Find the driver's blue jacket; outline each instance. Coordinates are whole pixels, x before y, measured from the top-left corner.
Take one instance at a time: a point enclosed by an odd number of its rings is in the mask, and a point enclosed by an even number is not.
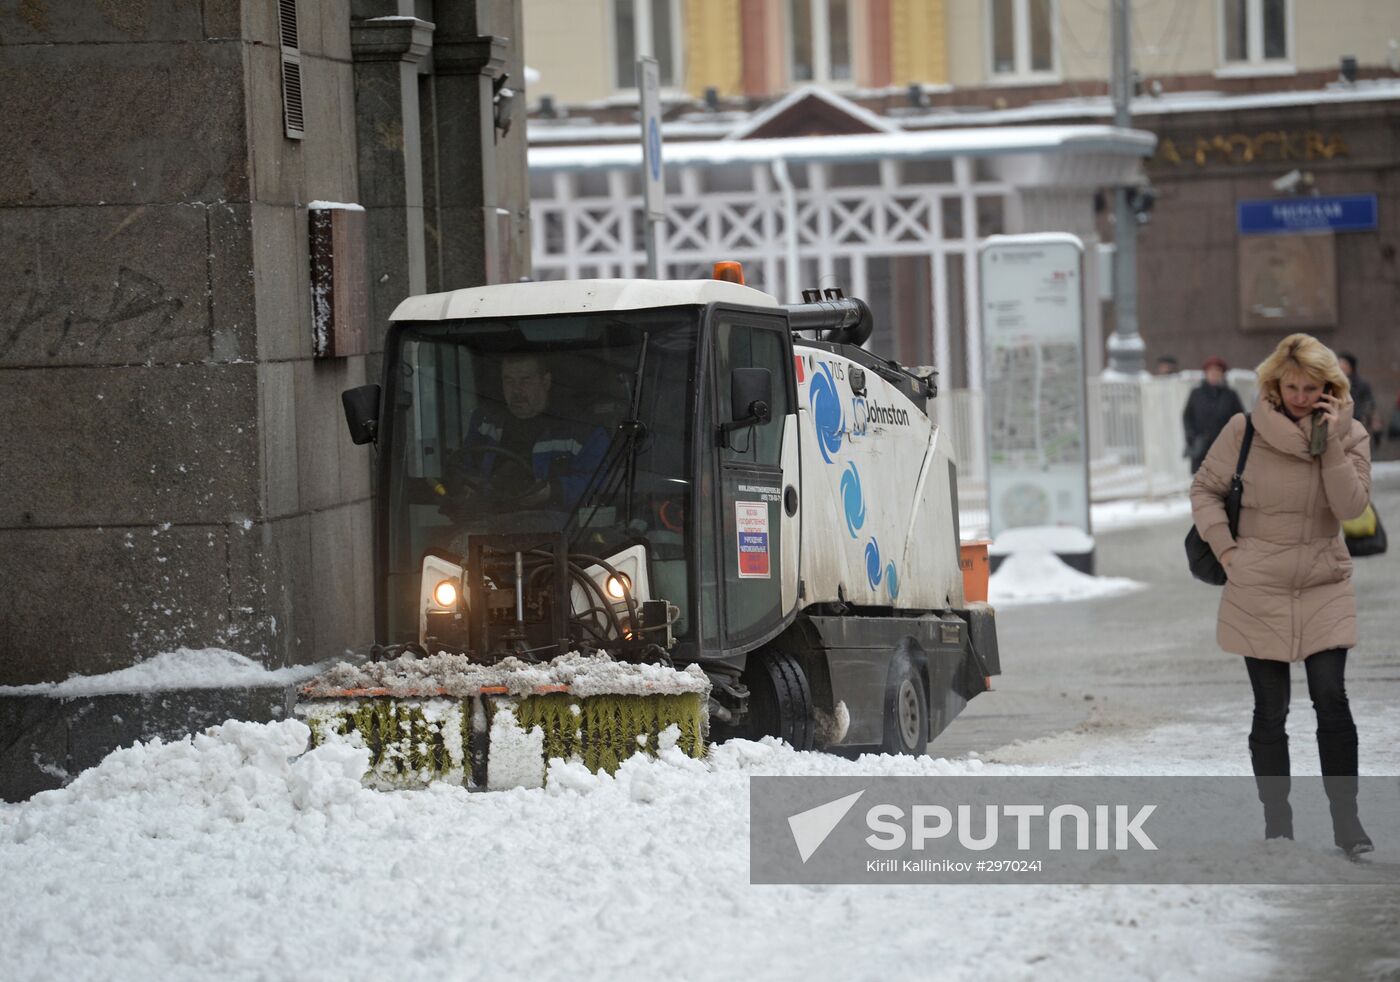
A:
[[[589,481],[607,453],[608,436],[601,426],[550,416],[540,420],[529,453],[533,477],[538,481],[550,481],[557,500],[564,508],[573,508],[586,490]],[[468,470],[489,477],[499,463],[495,450],[500,447],[512,418],[477,410],[471,417],[463,443]]]

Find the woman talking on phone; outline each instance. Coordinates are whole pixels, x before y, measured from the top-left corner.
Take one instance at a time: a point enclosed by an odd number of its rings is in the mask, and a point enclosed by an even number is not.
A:
[[[1363,513],[1370,494],[1370,440],[1364,426],[1352,419],[1349,385],[1333,352],[1309,334],[1295,334],[1283,340],[1257,370],[1260,394],[1249,418],[1234,416],[1210,449],[1190,488],[1195,528],[1219,558],[1227,574],[1217,622],[1217,642],[1226,651],[1243,656],[1255,699],[1249,750],[1265,815],[1265,836],[1293,838],[1292,813],[1288,800],[1289,751],[1285,724],[1289,706],[1291,663],[1302,661],[1317,720],[1317,740],[1336,844],[1352,857],[1373,850],[1357,814],[1358,743],[1344,684],[1347,651],[1357,643],[1352,564],[1340,536],[1340,523]],[[1254,431],[1242,476],[1243,492],[1237,539],[1230,534],[1224,503],[1248,425]]]

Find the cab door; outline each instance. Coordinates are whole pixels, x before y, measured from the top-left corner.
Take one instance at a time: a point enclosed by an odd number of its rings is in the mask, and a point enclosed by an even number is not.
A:
[[[717,612],[723,647],[730,651],[750,649],[777,633],[788,621],[796,604],[799,531],[797,452],[797,405],[790,334],[784,317],[723,307],[712,310],[710,335],[713,467],[719,492],[713,526],[718,542],[711,555],[721,564],[716,583],[720,608]],[[723,432],[723,424],[735,422],[732,401],[733,369],[766,369],[771,379],[771,416],[766,423]]]

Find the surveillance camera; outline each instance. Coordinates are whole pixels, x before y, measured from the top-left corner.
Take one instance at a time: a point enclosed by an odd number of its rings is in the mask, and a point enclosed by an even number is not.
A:
[[[1300,170],[1294,169],[1271,182],[1273,188],[1277,191],[1283,193],[1290,193],[1297,190],[1303,182],[1303,175]]]
[[[1128,204],[1134,215],[1139,225],[1147,225],[1151,219],[1151,214],[1157,199],[1157,190],[1148,184],[1128,189]]]

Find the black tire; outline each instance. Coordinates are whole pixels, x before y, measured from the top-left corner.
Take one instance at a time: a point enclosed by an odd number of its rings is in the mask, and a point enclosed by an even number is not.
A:
[[[884,710],[884,737],[881,749],[883,753],[903,755],[922,755],[926,753],[929,740],[929,715],[927,694],[922,675],[907,652],[899,652],[892,661],[887,681]]]
[[[815,724],[809,682],[799,660],[787,652],[772,650],[759,653],[749,659],[744,674],[744,681],[749,690],[749,734],[754,740],[766,735],[779,737],[798,750],[812,750],[815,742]]]

